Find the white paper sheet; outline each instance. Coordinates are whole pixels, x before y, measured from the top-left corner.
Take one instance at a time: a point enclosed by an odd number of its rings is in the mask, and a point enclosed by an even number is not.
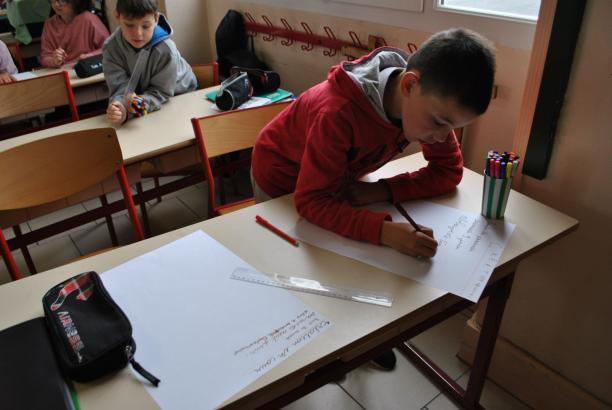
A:
[[[311,244],[360,261],[390,272],[413,279],[427,285],[450,292],[474,302],[478,300],[516,225],[499,220],[488,220],[481,215],[467,212],[425,201],[411,201],[403,204],[408,213],[417,223],[432,228],[439,243],[437,254],[431,259],[421,259],[402,254],[388,247],[377,246],[348,239],[300,219],[291,232],[296,238]],[[368,208],[390,213],[394,222],[407,222],[391,204],[378,204]]]
[[[150,394],[162,409],[207,409],[214,408],[288,357],[328,328],[331,323],[286,290],[229,279],[235,267],[253,268],[206,234],[198,231],[104,273],[101,277],[110,294],[130,318],[137,347],[135,358],[142,366],[161,379],[160,387],[154,388],[144,381]]]
[[[35,78],[38,76],[36,74],[30,71],[26,72],[24,72],[13,74],[11,75],[16,79],[14,80],[20,81]]]

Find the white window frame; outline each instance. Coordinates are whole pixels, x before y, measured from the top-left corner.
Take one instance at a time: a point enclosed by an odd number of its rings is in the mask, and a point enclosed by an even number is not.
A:
[[[537,22],[537,17],[533,18],[512,13],[494,12],[485,12],[467,7],[453,6],[449,6],[441,4],[443,0],[433,0],[433,9],[441,12],[461,14],[483,17],[502,20],[526,23],[531,23],[535,25]]]

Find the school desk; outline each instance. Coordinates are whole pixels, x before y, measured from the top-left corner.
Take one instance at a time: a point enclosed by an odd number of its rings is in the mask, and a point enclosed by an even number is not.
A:
[[[0,330],[42,314],[41,297],[46,290],[68,277],[90,270],[102,272],[199,229],[206,232],[240,257],[262,272],[307,277],[343,286],[388,292],[395,296],[392,308],[386,308],[296,292],[299,298],[331,320],[334,325],[310,343],[227,401],[227,408],[246,409],[263,405],[276,408],[303,396],[366,362],[388,348],[398,346],[403,353],[412,351],[405,341],[467,307],[471,303],[453,295],[301,242],[297,248],[274,236],[255,222],[255,215],[260,214],[277,223],[290,223],[298,220],[291,196],[290,195],[196,224],[39,274],[33,277],[0,286]],[[451,379],[437,373],[435,381],[466,408],[476,408],[515,271],[520,261],[533,252],[560,238],[577,227],[576,220],[523,195],[512,191],[505,216],[516,228],[491,277],[485,293],[490,296],[474,364],[466,393]],[[157,405],[127,368],[114,377],[76,387],[83,410],[117,408],[156,409]],[[463,180],[456,191],[433,199],[434,202],[473,212],[480,212],[483,176],[466,169]],[[420,153],[391,162],[368,179],[372,180],[424,166],[425,162]],[[425,368],[431,376],[440,369],[428,361]]]
[[[171,152],[195,144],[195,138],[190,118],[216,114],[211,108],[212,103],[205,98],[205,93],[215,88],[212,87],[208,89],[199,90],[173,97],[158,110],[144,117],[132,119],[122,125],[115,126],[123,154],[125,164],[130,164]],[[0,141],[0,151],[28,142],[67,132],[79,130],[106,127],[112,126],[107,119],[105,114],[24,135],[11,139]]]
[[[135,118],[122,125],[116,127],[126,167],[132,184],[140,179],[139,162],[146,159],[156,158],[164,170],[167,163],[177,163],[186,156],[185,151],[190,151],[193,162],[197,161],[196,152],[194,148],[195,138],[190,118],[217,113],[210,108],[212,103],[204,98],[205,92],[212,89],[204,89],[173,97],[159,110],[141,118]],[[18,235],[8,241],[11,249],[17,249],[66,230],[74,228],[124,209],[123,201],[119,200],[101,208],[87,211],[54,225]],[[110,125],[104,114],[86,119],[0,141],[0,151],[28,142],[68,132],[86,129],[109,127]],[[137,204],[142,200],[147,201],[196,183],[202,181],[201,175],[188,175],[190,176],[163,185],[158,189],[149,190],[136,196]],[[62,203],[53,208],[60,209],[68,205]]]
[[[108,98],[108,88],[106,84],[104,74],[100,73],[86,78],[79,78],[73,68],[74,63],[70,63],[58,68],[42,68],[34,69],[32,72],[38,76],[53,74],[63,71],[67,71],[70,78],[70,82],[75,98],[77,106],[97,101],[100,101]]]

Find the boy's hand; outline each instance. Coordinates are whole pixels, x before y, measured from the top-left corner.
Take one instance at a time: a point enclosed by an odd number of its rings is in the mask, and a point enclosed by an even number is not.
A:
[[[435,255],[437,249],[438,243],[433,237],[433,231],[429,228],[419,225],[423,232],[418,232],[409,223],[397,223],[389,221],[384,221],[381,232],[381,244],[394,248],[398,251],[415,257],[420,256],[431,258]]]
[[[112,123],[120,124],[125,122],[127,114],[125,106],[121,102],[117,101],[113,101],[107,108],[107,116],[108,120]]]
[[[59,48],[54,50],[52,58],[54,66],[59,67],[63,65],[67,56],[67,53],[61,48]]]
[[[0,84],[7,84],[16,81],[14,77],[8,73],[0,73]]]
[[[343,185],[336,195],[336,198],[346,200],[353,206],[360,206],[372,203],[381,202],[390,200],[390,193],[386,184],[381,181],[371,183],[359,181],[350,181]]]

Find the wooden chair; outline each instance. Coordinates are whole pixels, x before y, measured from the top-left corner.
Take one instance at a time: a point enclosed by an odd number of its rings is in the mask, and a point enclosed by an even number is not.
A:
[[[191,67],[198,81],[198,89],[204,89],[219,84],[218,64],[215,62],[206,64],[194,64]],[[141,172],[142,178],[153,178],[154,186],[156,190],[160,188],[159,179],[160,177],[169,175],[158,170],[152,161],[143,161],[141,164]],[[140,202],[141,215],[143,216],[143,221],[146,235],[150,236],[151,232],[149,227],[146,206],[145,202]],[[177,170],[175,174],[178,175],[190,174],[193,170],[193,164],[187,163],[185,168]],[[139,196],[142,195],[143,189],[142,185],[139,181],[136,185]],[[157,196],[157,203],[161,202],[161,196]]]
[[[3,119],[20,115],[38,112],[62,106],[68,106],[71,114],[71,119],[66,121],[58,121],[52,125],[57,125],[64,122],[77,121],[79,118],[68,72],[63,71],[58,73],[54,74],[16,82],[0,85],[0,99],[3,103],[0,106],[0,119]],[[32,128],[9,135],[14,136],[26,133],[33,132]],[[52,126],[48,123],[46,126],[33,128],[46,128]]]
[[[232,203],[217,205],[215,195],[215,182],[211,160],[223,155],[253,147],[260,131],[291,102],[281,102],[259,107],[226,112],[211,116],[199,118],[192,118],[192,122],[199,152],[202,160],[202,165],[208,186],[208,209],[209,217],[225,214],[255,204],[254,199],[250,198]]]
[[[215,62],[211,63],[205,64],[195,64],[191,66],[192,69],[197,79],[198,83],[198,89],[202,89],[210,87],[219,84],[218,64]]]
[[[137,239],[141,241],[144,237],[125,172],[121,150],[115,130],[111,128],[100,128],[67,133],[31,142],[0,152],[0,212],[11,212],[23,210],[52,202],[69,196],[101,183],[115,173],[121,187],[126,205]],[[11,276],[13,280],[20,279],[21,275],[4,236],[0,228],[0,247]]]
[[[25,69],[23,59],[21,54],[19,42],[11,42],[13,43],[8,43],[6,44],[9,51],[12,57],[15,62],[19,72],[21,72],[25,71]]]

